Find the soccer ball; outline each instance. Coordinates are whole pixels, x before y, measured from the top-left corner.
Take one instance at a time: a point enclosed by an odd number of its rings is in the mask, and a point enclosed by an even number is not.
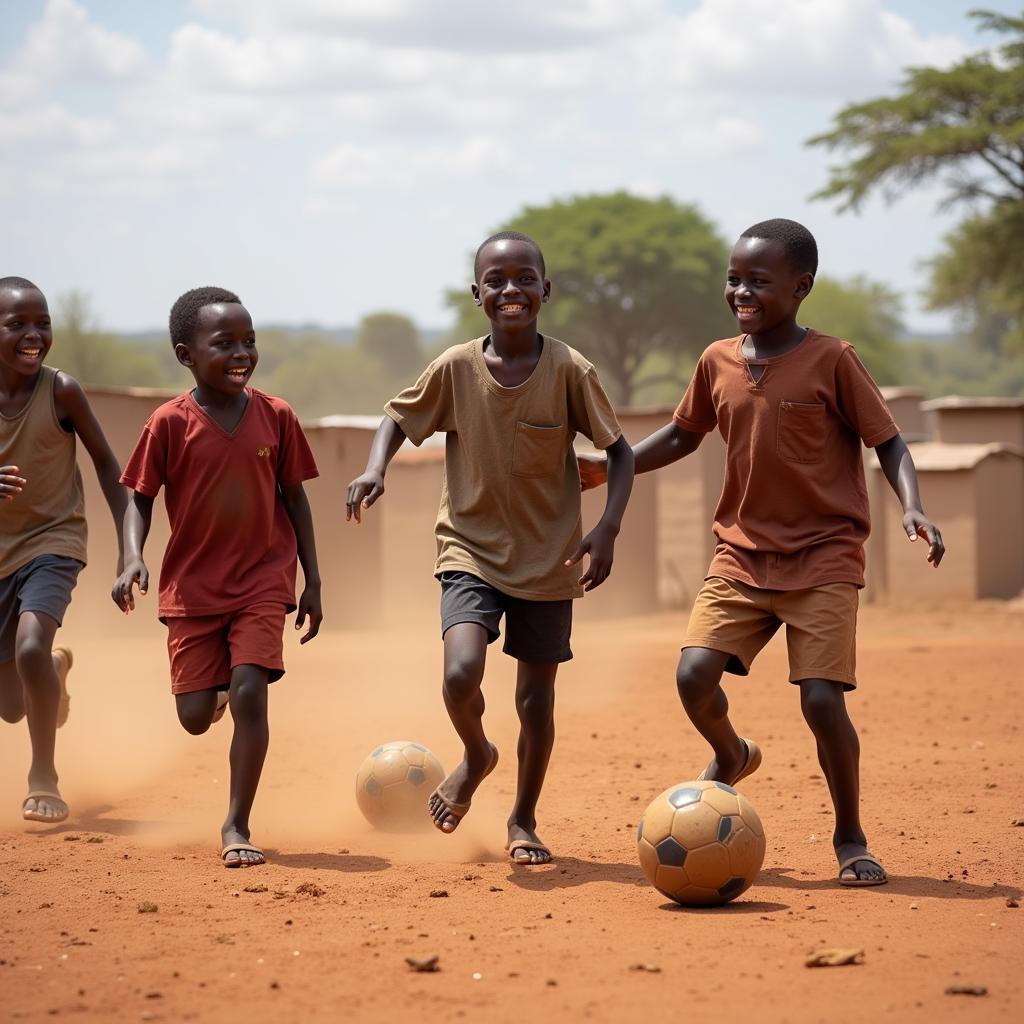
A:
[[[742,893],[752,884],[763,862],[765,850],[765,835],[760,819],[750,802],[729,785],[713,781],[693,781],[680,783],[665,790],[651,802],[639,824],[637,839],[639,861],[647,878],[662,894],[683,905],[707,906],[726,903]]]
[[[410,831],[431,824],[427,808],[428,797],[445,776],[444,770],[435,755],[423,745],[409,741],[392,741],[379,746],[362,762],[356,777],[356,797],[359,808],[371,824],[384,831]]]

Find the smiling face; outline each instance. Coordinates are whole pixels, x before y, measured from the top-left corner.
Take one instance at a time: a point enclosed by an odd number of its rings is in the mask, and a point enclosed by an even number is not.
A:
[[[530,243],[515,239],[502,239],[490,243],[480,252],[478,258],[479,276],[472,288],[474,299],[481,306],[492,324],[508,329],[516,329],[530,325],[537,319],[542,305],[550,296],[550,282],[544,278],[537,249]]]
[[[737,242],[730,255],[724,296],[742,331],[752,335],[763,335],[794,322],[799,306],[813,287],[813,274],[796,270],[786,257],[782,242],[744,237]]]
[[[23,289],[5,288],[0,291],[0,365],[22,376],[34,376],[39,370],[52,344],[52,328],[47,304],[44,296],[36,289]]]
[[[190,368],[198,384],[227,395],[240,395],[256,367],[258,360],[254,330],[249,312],[240,303],[219,303],[203,306],[199,311],[196,327],[191,343],[175,345],[175,353],[180,363]]]

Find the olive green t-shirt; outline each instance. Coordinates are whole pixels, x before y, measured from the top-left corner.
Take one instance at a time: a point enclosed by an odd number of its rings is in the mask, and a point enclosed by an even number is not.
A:
[[[446,432],[445,474],[436,528],[438,553],[434,572],[461,571],[473,574],[510,596],[534,600],[558,600],[582,596],[579,566],[564,566],[581,540],[580,481],[573,446],[574,435],[581,433],[601,450],[613,444],[621,433],[616,416],[591,364],[565,343],[545,336],[538,364],[526,382],[509,389],[498,384],[484,364],[484,337],[448,349],[428,366],[417,382],[388,403],[385,410],[416,446],[436,431]]]
[[[0,580],[5,579],[37,557],[44,554],[66,556],[85,564],[87,556],[87,525],[85,515],[83,484],[76,460],[76,434],[63,429],[57,417],[54,393],[59,370],[43,364],[30,400],[21,411],[10,417],[0,414],[0,465],[16,465],[27,481],[22,493],[10,501],[0,502]]]

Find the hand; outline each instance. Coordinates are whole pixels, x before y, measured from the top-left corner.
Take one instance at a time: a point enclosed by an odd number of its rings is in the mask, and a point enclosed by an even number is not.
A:
[[[0,500],[9,501],[13,500],[22,490],[27,481],[19,475],[19,467],[13,466],[0,466]]]
[[[361,523],[361,510],[370,508],[385,491],[383,474],[367,471],[349,484],[347,492],[346,511],[346,522],[354,518],[357,523]]]
[[[138,584],[140,595],[144,595],[148,592],[149,575],[148,570],[141,558],[129,559],[123,571],[113,585],[111,595],[114,602],[126,615],[135,608],[133,589],[134,585]]]
[[[921,511],[911,510],[905,513],[903,517],[903,526],[911,542],[915,542],[918,536],[928,541],[927,561],[931,563],[934,568],[938,566],[945,552],[945,548],[939,531]]]
[[[300,643],[304,644],[315,637],[318,633],[323,618],[321,604],[320,585],[307,585],[300,597],[298,602],[295,629],[298,630],[302,628],[308,615],[309,621],[309,627],[306,633],[300,639]]]
[[[577,462],[581,483],[581,491],[592,489],[607,483],[607,457],[603,455],[577,454]]]
[[[578,581],[586,593],[601,585],[610,574],[613,560],[615,538],[618,531],[612,527],[599,525],[583,538],[576,552],[564,563],[568,566],[578,564],[585,554],[589,552],[590,558],[588,569]]]

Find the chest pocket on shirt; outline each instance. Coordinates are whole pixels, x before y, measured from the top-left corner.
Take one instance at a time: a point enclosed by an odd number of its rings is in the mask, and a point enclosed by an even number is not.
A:
[[[516,425],[513,447],[511,473],[515,476],[526,478],[534,478],[550,476],[560,471],[564,467],[565,457],[564,430],[562,426],[536,426],[520,421]]]
[[[804,464],[821,462],[824,457],[827,428],[825,403],[782,401],[779,408],[777,439],[777,453],[783,460]]]

